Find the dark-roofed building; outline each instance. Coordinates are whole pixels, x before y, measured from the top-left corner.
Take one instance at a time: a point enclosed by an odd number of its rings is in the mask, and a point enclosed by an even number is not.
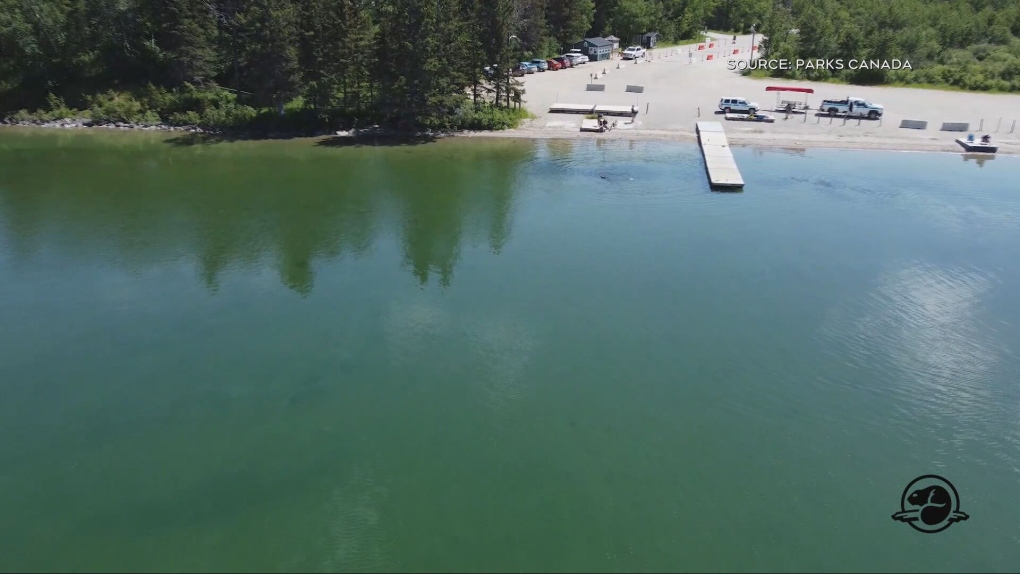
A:
[[[655,48],[660,35],[658,32],[648,32],[641,36],[640,45],[646,49],[650,49]]]
[[[572,47],[579,50],[584,54],[588,56],[589,61],[597,61],[610,59],[612,50],[612,42],[602,37],[594,37],[592,38],[586,38],[574,44]]]

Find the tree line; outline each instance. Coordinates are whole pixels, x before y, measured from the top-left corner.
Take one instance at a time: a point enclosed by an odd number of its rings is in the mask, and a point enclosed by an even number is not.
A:
[[[864,59],[909,61],[912,69],[893,70],[879,69],[854,70],[806,69],[769,71],[771,75],[816,80],[840,80],[860,84],[913,84],[954,87],[982,91],[1020,92],[1020,3],[1015,0],[776,0],[768,8],[759,29],[767,36],[762,45],[762,56],[780,59]]]

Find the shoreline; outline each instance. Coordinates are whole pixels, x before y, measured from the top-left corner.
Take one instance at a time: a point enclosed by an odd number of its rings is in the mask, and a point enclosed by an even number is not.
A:
[[[0,128],[31,132],[50,132],[133,133],[158,134],[170,137],[186,135],[211,138],[209,142],[196,142],[196,145],[208,145],[233,141],[315,141],[334,138],[350,138],[353,142],[362,139],[369,145],[373,141],[392,139],[410,139],[426,137],[437,139],[457,138],[557,140],[586,141],[604,140],[697,143],[697,135],[692,126],[691,130],[650,130],[621,128],[607,133],[587,133],[567,129],[530,126],[498,131],[469,131],[427,134],[399,134],[387,132],[370,132],[359,135],[348,132],[318,136],[280,134],[270,137],[254,137],[209,131],[182,129],[173,130],[116,128],[104,126],[83,126],[65,127],[45,125],[3,124]],[[1014,157],[1020,156],[1020,146],[1000,143],[998,152],[994,154],[966,152],[953,139],[924,141],[870,136],[847,137],[824,134],[801,134],[759,131],[752,133],[728,132],[727,137],[733,147],[779,150],[802,152],[812,149],[929,153],[948,153],[981,157],[1007,156]]]
[[[994,154],[977,153],[964,150],[952,138],[948,141],[919,141],[915,139],[895,139],[869,136],[849,137],[763,132],[754,133],[726,133],[731,146],[804,151],[811,149],[827,149],[853,151],[886,151],[891,152],[950,153],[985,156],[1005,155],[1013,157],[1020,156],[1020,146],[998,144],[1000,149]],[[652,130],[624,129],[603,133],[586,133],[554,128],[530,128],[526,127],[496,132],[465,132],[454,135],[458,137],[501,138],[587,140],[660,141],[697,143],[697,135],[693,128],[689,131],[673,130]]]

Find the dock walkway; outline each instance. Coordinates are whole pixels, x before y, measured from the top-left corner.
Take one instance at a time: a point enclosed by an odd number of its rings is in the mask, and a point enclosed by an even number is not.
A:
[[[717,122],[697,122],[696,127],[698,138],[704,157],[709,181],[712,187],[721,188],[743,188],[744,182],[733,157],[721,123]]]

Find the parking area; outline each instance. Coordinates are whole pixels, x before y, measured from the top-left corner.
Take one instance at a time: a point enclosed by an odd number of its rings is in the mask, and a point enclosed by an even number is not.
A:
[[[526,107],[538,117],[522,129],[536,135],[544,129],[562,133],[579,131],[581,118],[548,113],[554,103],[637,106],[640,114],[627,129],[613,131],[617,136],[642,134],[659,137],[693,137],[696,120],[724,119],[718,105],[721,97],[743,97],[760,104],[763,111],[772,111],[777,95],[764,89],[775,84],[814,88],[807,101],[816,108],[822,99],[842,99],[848,96],[860,97],[885,107],[882,120],[851,119],[806,113],[774,113],[775,123],[765,124],[727,122],[726,129],[735,143],[775,140],[794,145],[834,147],[875,147],[958,150],[952,140],[960,135],[940,130],[943,124],[966,124],[969,132],[990,134],[1000,146],[1000,153],[1020,153],[1020,95],[985,94],[903,88],[853,86],[744,77],[727,65],[730,59],[750,57],[751,36],[739,36],[734,44],[729,36],[718,41],[729,55],[706,60],[694,47],[664,48],[651,51],[648,60],[640,63],[614,60],[584,64],[570,69],[524,76]],[[903,128],[913,122],[927,122],[925,129]],[[730,48],[741,51],[734,56]]]

